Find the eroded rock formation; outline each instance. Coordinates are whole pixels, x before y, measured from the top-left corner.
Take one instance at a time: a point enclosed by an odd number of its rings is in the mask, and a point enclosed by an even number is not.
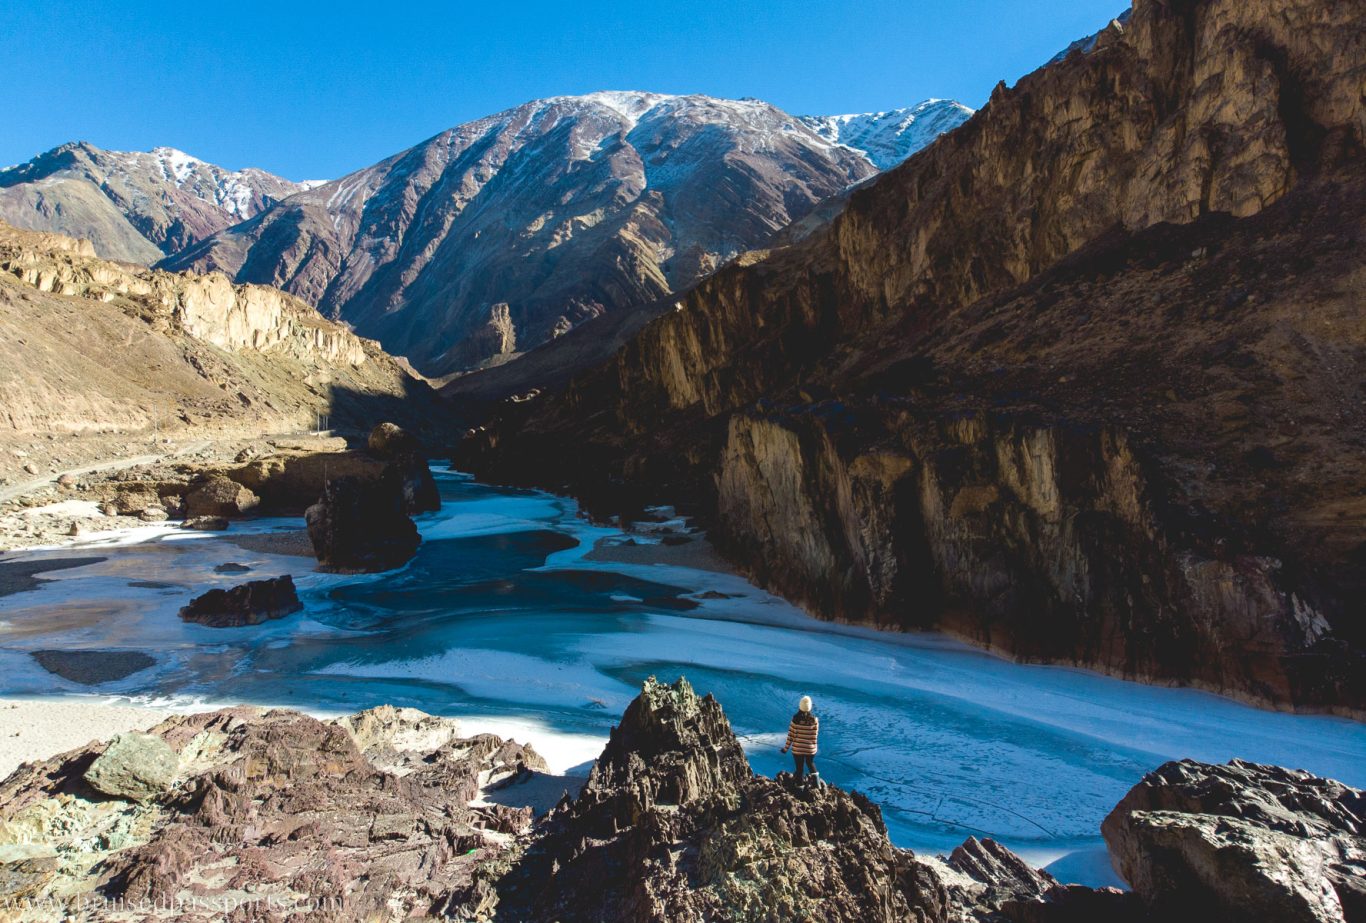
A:
[[[506,850],[511,836],[529,825],[530,810],[475,804],[481,785],[545,766],[532,749],[488,735],[462,739],[454,722],[387,707],[326,723],[295,713],[241,708],[170,719],[143,735],[130,735],[19,769],[0,785],[0,898],[29,901],[50,919],[99,920],[115,910],[140,919],[189,920],[293,918],[355,921],[424,917],[453,890],[465,886],[478,865]]]
[[[254,459],[239,467],[223,470],[222,475],[260,495],[264,508],[274,512],[302,512],[322,496],[327,484],[339,478],[377,482],[390,470],[402,487],[405,512],[412,514],[434,511],[440,506],[439,492],[427,464],[425,454],[414,443],[403,449],[397,440],[393,450],[280,451]]]
[[[1366,561],[1360,536],[1366,533],[1366,419],[1355,385],[1366,375],[1366,331],[1360,322],[1361,240],[1366,231],[1366,108],[1360,94],[1365,17],[1359,4],[1138,1],[1127,24],[1112,23],[1093,44],[996,92],[970,122],[855,194],[829,229],[709,278],[631,340],[608,362],[557,393],[506,405],[459,450],[457,464],[490,479],[573,490],[603,513],[661,500],[678,501],[710,526],[715,544],[764,583],[826,617],[892,626],[945,628],[1018,657],[1080,664],[1132,678],[1200,685],[1276,706],[1366,713]]]
[[[439,419],[432,390],[374,343],[322,318],[310,306],[273,288],[232,284],[225,276],[159,272],[96,258],[89,242],[0,226],[0,387],[6,396],[0,416],[0,435],[112,432],[160,434],[237,426],[260,432],[315,429],[320,414],[330,414],[335,426],[372,427],[376,419]]]

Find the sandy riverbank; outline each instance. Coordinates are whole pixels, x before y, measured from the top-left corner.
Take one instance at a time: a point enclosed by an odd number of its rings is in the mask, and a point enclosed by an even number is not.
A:
[[[0,699],[0,778],[6,777],[23,762],[44,759],[84,745],[93,740],[104,740],[129,730],[146,730],[170,716],[171,712],[158,709],[106,703],[102,700],[62,700]]]

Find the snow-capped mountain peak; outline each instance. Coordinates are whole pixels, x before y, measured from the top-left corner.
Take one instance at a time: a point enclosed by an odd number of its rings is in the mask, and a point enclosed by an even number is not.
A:
[[[236,222],[248,219],[275,202],[308,188],[255,168],[231,171],[169,146],[143,152],[107,151],[86,142],[72,142],[52,149],[23,164],[0,171],[0,219],[24,228],[70,233],[91,239],[100,255],[135,262],[150,263]]]
[[[506,360],[511,350],[533,347],[601,314],[636,309],[691,284],[737,254],[764,245],[779,230],[964,120],[971,111],[947,100],[930,100],[906,111],[802,120],[765,101],[623,90],[539,99],[456,126],[384,161],[292,198],[163,262],[169,269],[224,270],[239,280],[278,284],[435,374]]]
[[[572,96],[553,97],[549,102],[599,106],[614,111],[634,127],[641,116],[662,102],[677,98],[670,95],[639,91],[605,91],[591,93],[576,97]]]
[[[178,187],[183,185],[190,175],[197,167],[204,166],[204,162],[180,150],[169,147],[156,147],[150,153],[160,164],[165,175],[174,181]]]
[[[910,107],[881,112],[824,116],[803,116],[800,121],[829,142],[845,146],[861,152],[880,170],[890,169],[946,132],[958,127],[972,115],[974,110],[953,100],[930,98]]]

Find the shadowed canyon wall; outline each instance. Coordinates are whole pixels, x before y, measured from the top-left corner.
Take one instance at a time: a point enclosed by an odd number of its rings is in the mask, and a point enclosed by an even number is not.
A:
[[[1361,402],[1366,353],[1361,257],[1366,19],[1360,7],[1309,0],[1281,3],[1143,2],[1095,44],[1004,88],[970,122],[861,191],[827,231],[705,281],[602,365],[557,394],[505,406],[466,442],[457,460],[487,478],[570,489],[603,511],[650,499],[683,500],[710,522],[719,545],[761,581],[828,618],[910,627],[942,627],[1023,658],[1077,663],[1140,679],[1194,683],[1268,704],[1363,713],[1366,579],[1366,425]]]

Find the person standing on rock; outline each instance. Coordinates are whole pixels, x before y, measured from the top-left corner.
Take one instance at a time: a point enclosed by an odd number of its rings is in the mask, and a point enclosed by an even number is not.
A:
[[[819,774],[814,764],[814,756],[817,752],[817,742],[819,730],[819,720],[812,712],[812,699],[808,696],[804,696],[799,701],[798,710],[791,720],[788,731],[786,741],[780,752],[785,753],[790,749],[794,757],[796,778],[802,779],[805,771],[810,771],[812,781],[819,783]]]

